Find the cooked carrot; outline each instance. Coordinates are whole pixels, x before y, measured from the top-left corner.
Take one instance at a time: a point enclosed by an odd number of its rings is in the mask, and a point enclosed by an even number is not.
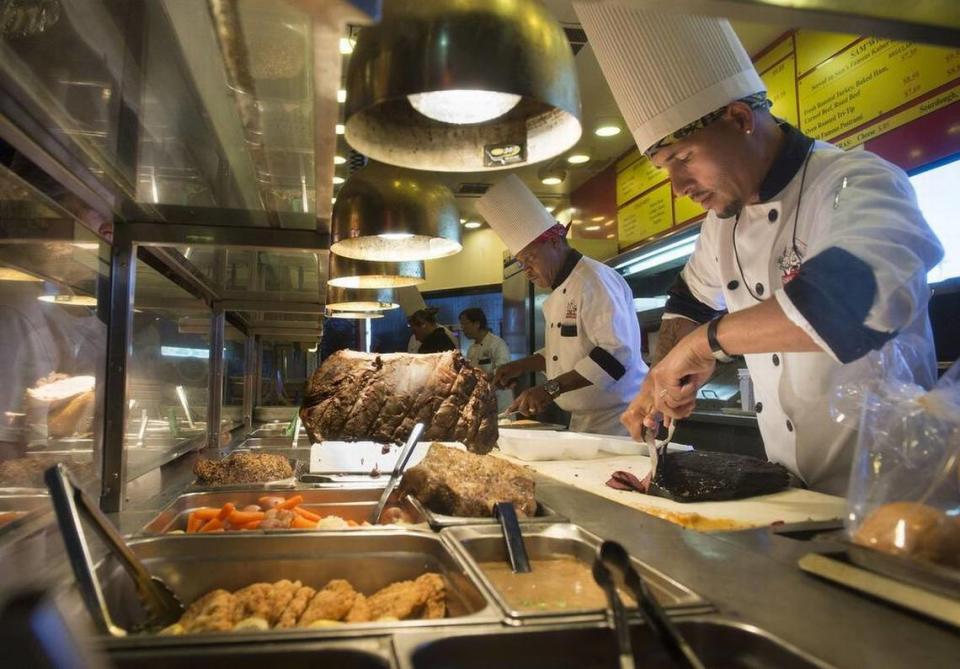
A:
[[[291,497],[287,499],[276,507],[277,509],[284,510],[289,510],[303,502],[303,496],[298,494]]]
[[[227,519],[236,509],[235,505],[231,502],[225,503],[217,515],[217,518],[222,521]]]
[[[262,520],[266,514],[261,511],[251,512],[237,511],[233,511],[228,517],[229,522],[233,525],[242,525],[255,520]]]
[[[260,525],[262,521],[258,519],[234,526],[234,529],[239,530],[252,530],[257,529]]]
[[[192,513],[198,518],[204,520],[208,520],[218,515],[221,510],[216,508],[210,507],[200,507],[202,508],[195,509]]]
[[[194,512],[189,514],[187,522],[186,533],[194,533],[198,531],[205,521]]]
[[[316,529],[317,525],[316,521],[311,521],[298,515],[294,515],[291,524],[291,528],[302,529]]]
[[[200,528],[199,532],[209,532],[219,530],[223,530],[223,522],[218,516],[209,520]]]
[[[310,511],[300,506],[296,506],[291,510],[296,514],[306,519],[314,522],[318,522],[321,518],[321,516]]]

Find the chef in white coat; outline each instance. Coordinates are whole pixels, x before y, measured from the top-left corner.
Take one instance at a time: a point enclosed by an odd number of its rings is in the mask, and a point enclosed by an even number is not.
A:
[[[942,248],[919,211],[912,186],[903,171],[868,151],[848,151],[814,140],[770,113],[764,86],[728,22],[718,19],[642,12],[606,3],[575,3],[577,13],[640,149],[669,174],[674,191],[689,196],[708,210],[695,250],[669,294],[652,370],[623,420],[635,438],[661,414],[669,420],[687,417],[694,407],[697,388],[709,379],[717,361],[744,355],[755,387],[757,417],[768,457],[790,469],[814,489],[843,495],[848,481],[856,434],[831,419],[828,406],[837,371],[848,364],[847,375],[872,373],[862,356],[894,338],[914,334],[929,344],[929,353],[913,370],[918,381],[930,383],[935,374],[926,275],[942,258]]]
[[[504,340],[490,331],[485,313],[480,307],[472,307],[462,311],[459,316],[459,320],[462,333],[473,342],[469,348],[466,355],[467,359],[486,373],[491,381],[497,369],[510,362],[511,357],[508,345]],[[512,392],[501,389],[496,391],[498,411],[504,411],[509,407],[513,400]]]
[[[527,415],[536,415],[552,402],[571,414],[570,430],[612,435],[627,435],[626,429],[618,418],[639,388],[647,369],[640,356],[640,332],[631,290],[622,277],[605,264],[583,256],[569,246],[565,238],[566,230],[551,217],[544,207],[516,175],[509,175],[491,188],[478,202],[477,208],[522,266],[528,279],[536,285],[553,291],[543,304],[545,324],[545,347],[533,355],[500,367],[495,374],[495,384],[503,387],[524,373],[543,372],[548,380],[519,394],[510,407]]]

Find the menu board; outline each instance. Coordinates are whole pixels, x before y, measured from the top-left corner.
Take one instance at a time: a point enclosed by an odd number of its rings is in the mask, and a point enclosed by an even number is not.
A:
[[[795,57],[791,55],[761,74],[761,78],[768,89],[767,94],[772,103],[771,114],[783,119],[796,127],[798,123],[797,92],[795,70]]]
[[[801,131],[814,137],[828,140],[873,120],[943,85],[960,76],[960,50],[898,42],[874,38],[865,38],[800,78],[798,85]]]
[[[861,146],[867,141],[941,108],[960,100],[960,82],[956,85],[920,103],[911,106],[895,114],[886,117],[864,127],[842,139],[836,141],[835,144],[841,148],[848,150]]]
[[[673,202],[674,210],[674,220],[676,225],[685,223],[704,214],[706,210],[687,196],[675,197]]]
[[[668,176],[667,172],[656,167],[648,157],[643,156],[617,175],[617,207],[621,206],[642,193],[667,180]]]
[[[619,245],[623,248],[671,227],[673,223],[672,191],[669,181],[662,184],[619,210],[617,218]]]
[[[850,45],[860,39],[858,35],[835,33],[827,33],[808,31],[797,31],[794,37],[796,46],[797,64],[797,71],[799,76],[803,76],[811,70],[845,49]]]

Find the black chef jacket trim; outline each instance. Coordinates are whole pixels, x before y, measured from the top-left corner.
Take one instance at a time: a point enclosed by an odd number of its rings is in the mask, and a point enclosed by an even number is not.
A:
[[[576,337],[578,334],[578,328],[576,324],[563,324],[560,328],[560,335],[563,337]]]
[[[773,199],[784,189],[802,168],[814,139],[806,135],[788,123],[782,121],[779,125],[785,136],[781,149],[760,186],[758,193],[759,202],[766,202]]]
[[[624,375],[626,371],[624,366],[609,352],[599,347],[594,347],[588,356],[612,378],[616,381],[620,380]]]
[[[560,269],[551,286],[552,290],[558,288],[569,276],[575,267],[583,257],[581,253],[575,249],[571,249],[561,265]]]
[[[702,324],[715,319],[727,312],[715,310],[697,299],[692,293],[682,276],[678,275],[668,292],[668,296],[665,308],[666,313],[680,315]]]
[[[794,278],[783,289],[790,300],[842,363],[848,363],[858,359],[872,350],[879,349],[898,332],[883,332],[867,327],[864,322],[873,304],[877,291],[877,283],[871,267],[860,258],[840,247],[830,247],[805,261]]]

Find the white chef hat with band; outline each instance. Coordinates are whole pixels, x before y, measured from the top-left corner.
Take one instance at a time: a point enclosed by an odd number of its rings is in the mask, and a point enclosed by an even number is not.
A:
[[[664,138],[733,101],[754,96],[767,90],[728,21],[723,19],[639,10],[610,2],[573,2],[574,8],[620,109],[639,149],[645,153]]]
[[[557,225],[557,222],[519,177],[511,173],[489,189],[477,202],[477,209],[514,256],[526,246]]]

